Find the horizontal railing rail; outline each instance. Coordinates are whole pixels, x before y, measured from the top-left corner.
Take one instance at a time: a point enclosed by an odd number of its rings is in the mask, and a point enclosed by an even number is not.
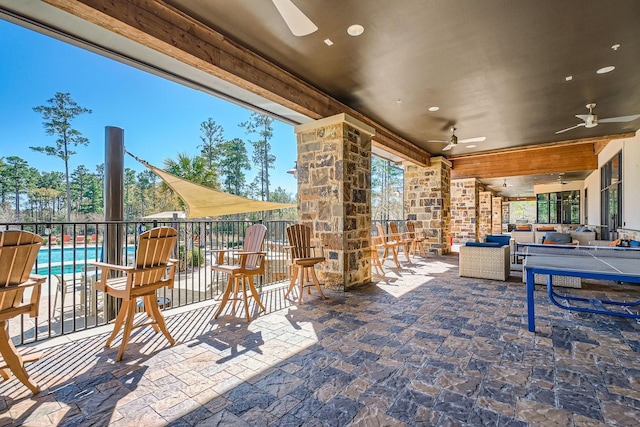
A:
[[[36,319],[23,315],[9,321],[9,331],[15,345],[43,340],[106,324],[116,316],[115,300],[106,297],[94,287],[101,271],[92,265],[92,261],[105,261],[126,264],[134,261],[139,234],[155,226],[170,226],[178,229],[178,242],[173,257],[179,260],[174,289],[163,288],[158,295],[162,308],[174,308],[214,298],[223,291],[228,277],[212,272],[210,267],[216,255],[212,250],[226,248],[242,248],[245,230],[254,223],[247,221],[156,220],[146,221],[16,223],[0,223],[0,231],[9,229],[32,231],[45,239],[32,272],[48,277],[41,290],[40,310]],[[257,282],[260,287],[286,280],[289,275],[286,252],[286,227],[292,223],[288,221],[270,221],[265,223],[267,230],[264,247],[267,253],[265,273]]]

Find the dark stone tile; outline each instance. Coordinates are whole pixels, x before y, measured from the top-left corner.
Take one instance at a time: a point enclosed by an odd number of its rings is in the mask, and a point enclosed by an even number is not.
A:
[[[248,383],[243,383],[226,393],[225,395],[232,403],[225,409],[237,416],[240,416],[250,409],[255,407],[266,408],[278,399],[275,396],[264,391]]]
[[[355,401],[340,395],[337,395],[323,406],[322,408],[315,413],[314,417],[320,419],[326,424],[333,427],[338,427],[346,425],[353,419],[363,406],[361,403]]]
[[[583,415],[587,417],[602,421],[603,420],[598,400],[594,395],[588,395],[582,394],[573,389],[569,390],[560,388],[556,392],[558,399],[558,406],[561,408],[574,413]]]
[[[485,427],[486,426],[498,426],[502,425],[501,422],[500,414],[494,412],[483,408],[474,408],[469,417],[467,422],[471,426]]]
[[[392,319],[404,323],[408,325],[410,325],[414,323],[418,320],[419,316],[410,314],[400,314],[392,316]]]
[[[380,356],[374,353],[362,350],[359,350],[354,354],[345,359],[346,362],[355,365],[359,365],[366,361],[373,361],[378,360]]]
[[[477,371],[484,373],[486,373],[491,364],[490,362],[479,359],[471,358],[467,366],[467,369]]]
[[[193,425],[212,416],[214,414],[202,405],[196,409],[183,416],[180,420],[182,420],[189,425]],[[178,425],[175,426],[178,427]]]
[[[501,415],[500,420],[498,425],[502,427],[528,427],[529,424],[523,421],[519,420],[503,415]]]
[[[474,405],[474,400],[465,396],[445,390],[439,396],[437,401],[435,402],[434,407],[437,411],[442,412],[455,419],[463,422],[467,420]]]
[[[547,404],[551,406],[556,406],[556,395],[552,390],[548,390],[533,386],[529,389],[524,397],[530,400]]]
[[[289,414],[303,420],[307,419],[314,415],[324,404],[320,401],[311,397],[304,400],[290,411]]]
[[[316,390],[329,381],[334,378],[345,374],[345,372],[330,366],[319,371],[308,380],[306,386],[312,390]]]
[[[378,363],[370,361],[365,361],[353,372],[357,375],[366,378],[374,382],[380,382],[384,381],[391,376],[396,372],[397,368],[390,367],[382,365]]]
[[[495,381],[489,381],[482,384],[479,396],[481,396],[511,405],[514,405],[516,400],[516,396],[514,393],[513,386],[506,383]]]
[[[304,386],[298,386],[289,393],[289,395],[301,401],[306,399],[311,396],[313,392]]]
[[[272,425],[272,427],[299,427],[304,425],[305,421],[290,414],[286,414]]]
[[[541,380],[547,381],[553,383],[555,377],[553,368],[549,368],[537,366],[533,366],[532,370],[532,374],[531,378]]]

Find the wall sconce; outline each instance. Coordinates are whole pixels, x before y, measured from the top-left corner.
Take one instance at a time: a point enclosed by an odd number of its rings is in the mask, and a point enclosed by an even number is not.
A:
[[[297,161],[294,161],[294,167],[286,172],[287,173],[293,175],[297,180]]]

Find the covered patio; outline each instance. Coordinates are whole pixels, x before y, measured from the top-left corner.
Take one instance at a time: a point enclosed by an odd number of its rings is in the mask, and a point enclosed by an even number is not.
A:
[[[401,269],[386,269],[382,281],[347,293],[327,290],[328,301],[312,296],[300,307],[283,298],[286,286],[264,288],[262,298],[267,310],[250,323],[227,310],[217,321],[212,320],[217,304],[208,302],[166,311],[167,323],[177,342],[172,348],[149,328],[138,329],[121,364],[112,362],[119,342],[111,350],[103,347],[109,329],[99,329],[74,334],[37,344],[45,356],[28,368],[32,376],[44,389],[34,398],[16,379],[0,383],[1,424],[56,425],[215,425],[334,426],[357,425],[458,425],[633,426],[640,415],[637,357],[639,325],[631,320],[591,315],[572,315],[551,305],[542,291],[538,290],[538,333],[530,334],[526,330],[525,288],[516,274],[506,282],[460,278],[455,254],[405,262]],[[604,286],[593,282],[584,286],[584,294],[614,296],[619,299],[634,295],[631,286]]]

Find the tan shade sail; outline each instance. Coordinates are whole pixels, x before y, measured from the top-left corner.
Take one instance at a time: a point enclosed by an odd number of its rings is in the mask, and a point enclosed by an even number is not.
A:
[[[176,176],[161,169],[157,168],[129,153],[128,153],[162,179],[183,201],[187,208],[187,218],[196,218],[217,216],[262,211],[289,208],[295,208],[296,204],[279,203],[254,200],[230,194],[197,184]]]

